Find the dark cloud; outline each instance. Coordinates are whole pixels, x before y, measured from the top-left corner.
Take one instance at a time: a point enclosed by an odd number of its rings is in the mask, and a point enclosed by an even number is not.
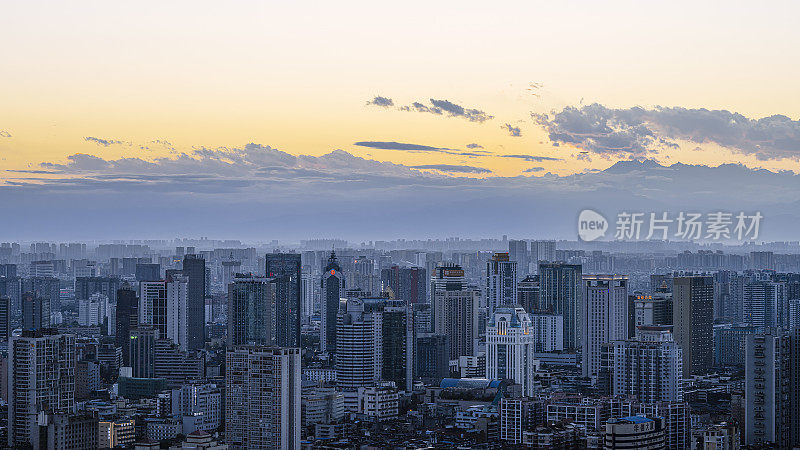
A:
[[[554,144],[565,143],[590,152],[608,156],[626,156],[640,157],[655,154],[666,148],[678,148],[678,140],[689,141],[697,144],[712,143],[720,145],[742,154],[752,155],[761,160],[787,158],[800,159],[800,122],[780,114],[758,119],[752,119],[731,111],[669,107],[613,109],[596,103],[578,108],[570,106],[549,114],[532,114],[533,119],[548,131],[551,140]]]
[[[537,172],[541,172],[545,170],[545,168],[543,167],[533,167],[523,170],[523,172],[528,173]]]
[[[466,148],[473,149],[481,149],[485,148],[481,145],[476,143],[471,143],[466,145]]]
[[[522,159],[531,162],[556,161],[561,161],[564,159],[559,158],[543,156],[526,155],[508,154],[506,155],[497,155],[500,157],[507,158],[511,158]]]
[[[11,138],[12,136],[9,131],[4,130],[0,130],[0,137],[7,138]]]
[[[84,137],[84,141],[93,142],[99,145],[106,147],[113,145],[120,145],[125,144],[130,145],[130,143],[125,141],[110,139],[105,139],[90,136]]]
[[[500,127],[507,131],[510,136],[515,137],[520,137],[521,135],[521,130],[519,127],[515,127],[507,123]]]
[[[382,107],[390,107],[394,106],[394,101],[390,98],[379,96],[375,96],[373,99],[367,102],[367,105],[370,105]]]
[[[460,173],[468,173],[479,174],[492,173],[492,171],[488,169],[479,167],[464,165],[435,164],[434,164],[430,165],[423,165],[409,166],[412,168],[426,170],[435,170],[443,172]]]
[[[448,149],[416,144],[402,143],[390,141],[387,142],[383,141],[362,141],[354,143],[356,146],[388,150],[418,151],[421,152],[440,152]]]
[[[473,108],[467,108],[448,100],[443,100],[431,98],[428,104],[420,102],[414,102],[410,105],[400,106],[397,108],[402,111],[428,113],[436,115],[446,115],[450,117],[462,118],[472,122],[482,123],[495,117],[481,110]],[[367,104],[372,104],[379,98],[377,97]],[[381,106],[393,106],[393,101],[391,105],[378,105]],[[385,99],[390,101],[392,99]]]

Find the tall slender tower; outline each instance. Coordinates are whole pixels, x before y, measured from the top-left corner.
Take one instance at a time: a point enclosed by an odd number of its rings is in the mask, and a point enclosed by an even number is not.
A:
[[[493,257],[487,262],[486,275],[486,300],[488,308],[488,315],[490,316],[498,306],[512,306],[517,304],[517,262],[510,260],[508,253],[494,253]]]
[[[579,331],[580,317],[580,307],[583,295],[582,266],[562,263],[540,263],[539,268],[540,292],[540,302],[543,310],[564,316],[564,348],[570,350],[577,350],[581,345],[581,335]]]
[[[138,327],[138,298],[135,291],[130,285],[126,283],[117,292],[116,321],[116,331],[115,335],[116,345],[122,349],[123,366],[130,367],[130,329]]]
[[[227,322],[228,330],[227,337],[229,350],[236,346],[248,344],[259,345],[274,345],[275,339],[275,329],[274,325],[276,314],[274,284],[270,283],[270,279],[249,274],[237,274],[228,286],[228,307]]]
[[[188,306],[187,310],[188,322],[188,349],[193,350],[199,350],[203,348],[205,344],[205,307],[206,285],[206,272],[205,261],[202,256],[195,254],[186,254],[183,260],[183,274],[188,277]]]
[[[301,347],[301,294],[302,290],[301,273],[301,255],[294,253],[268,253],[265,258],[266,276],[272,279],[275,288],[276,310],[276,345],[283,347]]]
[[[334,353],[336,350],[336,337],[337,317],[340,303],[340,299],[344,297],[345,285],[345,279],[342,273],[336,257],[335,252],[332,251],[327,264],[324,270],[321,282],[322,298],[321,349],[323,352]]]
[[[533,326],[529,316],[521,306],[504,306],[497,308],[487,324],[486,335],[486,378],[491,380],[504,379],[512,379],[522,386],[523,396],[534,396],[534,339]]]
[[[582,368],[583,376],[596,376],[600,370],[600,355],[602,346],[616,340],[628,339],[628,292],[627,287],[628,277],[615,275],[583,275],[585,290],[581,314],[582,350]]]
[[[714,289],[713,278],[709,276],[689,276],[685,277],[675,277],[673,281],[673,320],[675,341],[682,349],[684,358],[683,367],[685,377],[695,374],[705,374],[713,365],[713,309]]]

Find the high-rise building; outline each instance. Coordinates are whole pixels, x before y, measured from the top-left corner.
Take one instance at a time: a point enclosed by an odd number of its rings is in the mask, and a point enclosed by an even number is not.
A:
[[[205,344],[205,308],[206,286],[206,268],[205,261],[202,256],[195,254],[186,254],[183,259],[182,273],[188,277],[188,284],[187,288],[188,302],[187,312],[188,322],[188,338],[187,347],[191,350],[199,350],[204,348]]]
[[[130,364],[130,329],[138,327],[138,299],[135,291],[130,285],[126,283],[117,292],[117,303],[115,312],[116,316],[115,322],[116,326],[115,339],[116,345],[122,349],[123,365],[129,368]]]
[[[683,351],[683,361],[684,376],[695,374],[703,374],[713,366],[713,278],[709,276],[686,276],[684,277],[675,277],[673,281],[673,330],[674,340]]]
[[[141,326],[130,330],[129,359],[132,370],[132,376],[135,378],[153,378],[155,373],[155,345],[160,336],[159,330],[151,326]]]
[[[488,323],[486,330],[486,378],[493,380],[511,379],[522,386],[523,396],[534,396],[534,375],[535,371],[533,326],[528,313],[522,308],[518,306],[503,306],[497,308]]]
[[[788,335],[779,329],[769,329],[763,334],[751,335],[747,337],[745,376],[745,443],[749,445],[770,443],[778,448],[790,448],[791,432],[791,412],[790,403],[792,386],[791,381],[790,340]]]
[[[38,429],[38,413],[72,413],[75,402],[75,338],[71,335],[58,333],[51,329],[39,329],[34,331],[23,331],[22,335],[12,337],[9,344],[9,397],[8,420],[8,441],[9,447],[29,445],[33,448],[46,448],[41,445]]]
[[[176,275],[166,282],[166,318],[165,337],[172,340],[182,351],[188,350],[189,325],[188,320],[188,278],[183,275]]]
[[[11,312],[10,307],[11,301],[9,297],[0,295],[0,341],[5,342],[11,337]]]
[[[268,278],[256,276],[249,274],[237,274],[232,283],[228,285],[228,306],[227,323],[228,331],[227,335],[228,343],[228,348],[246,344],[259,345],[274,345],[275,340],[274,325],[276,318],[275,295],[274,286]]]
[[[36,330],[50,327],[50,299],[45,297],[41,297],[33,292],[25,292],[22,297],[22,330]]]
[[[671,325],[673,318],[672,293],[655,293],[651,295],[638,294],[634,296],[634,326],[645,325]]]
[[[635,395],[639,401],[647,403],[665,402],[683,402],[683,390],[682,351],[673,340],[671,326],[638,326],[634,339],[613,341],[610,345],[610,359],[608,371],[614,395]]]
[[[167,290],[167,282],[163,281],[143,282],[138,283],[140,291],[138,313],[139,311],[139,324],[143,326],[151,326],[156,328],[162,337],[167,336],[167,326],[168,320],[167,313],[168,309]]]
[[[317,303],[318,298],[316,294],[317,294],[315,278],[311,272],[304,270],[301,275],[301,321],[304,323],[309,323],[311,318],[317,311],[318,306]]]
[[[765,327],[788,327],[788,322],[789,316],[788,312],[789,306],[785,283],[765,281],[744,282],[743,291],[743,308],[744,322],[752,326]]]
[[[479,333],[478,329],[480,302],[479,291],[467,285],[462,267],[455,265],[445,265],[436,268],[431,284],[432,316],[434,333],[446,335],[450,346],[449,353],[451,359],[457,359],[462,356],[474,356],[476,343]]]
[[[135,267],[135,277],[136,281],[157,281],[162,279],[161,274],[161,268],[160,264],[156,263],[137,263]]]
[[[582,365],[583,376],[596,376],[600,369],[600,355],[602,345],[618,340],[622,340],[628,338],[628,277],[616,275],[582,275],[585,286],[583,306],[579,314],[581,319]]]
[[[59,279],[52,277],[30,277],[21,279],[21,293],[32,293],[37,297],[46,299],[48,308],[47,313],[49,322],[49,314],[52,312],[61,312],[60,295],[60,283]]]
[[[414,379],[421,379],[426,383],[438,385],[442,379],[449,376],[449,364],[450,360],[449,351],[449,346],[446,335],[429,333],[416,334],[414,353]]]
[[[523,240],[508,240],[508,249],[509,259],[517,263],[517,269],[520,276],[528,275],[529,271],[530,253],[528,249],[528,242]]]
[[[556,250],[555,245],[555,241],[549,240],[537,240],[535,241],[531,241],[530,246],[530,259],[535,264],[542,262],[554,262],[556,258],[555,254]]]
[[[383,289],[390,288],[394,294],[395,299],[402,300],[410,304],[427,303],[427,286],[426,269],[419,267],[401,267],[397,265],[381,270],[381,284]]]
[[[265,258],[266,276],[271,279],[275,289],[275,302],[276,308],[275,324],[276,332],[275,337],[276,345],[282,347],[299,347],[301,343],[301,296],[302,292],[301,273],[301,255],[297,253],[268,253]]]
[[[341,300],[344,296],[345,288],[345,279],[340,266],[336,257],[335,252],[331,252],[328,262],[323,272],[321,283],[321,324],[320,339],[322,352],[332,353],[336,353],[337,335],[337,318]]]
[[[226,355],[225,418],[226,440],[231,450],[259,449],[299,449],[301,433],[301,357],[299,348],[275,348],[259,346],[241,346],[227,351]]]
[[[539,267],[540,299],[541,309],[564,316],[564,349],[569,350],[575,350],[581,347],[579,328],[580,320],[580,306],[583,301],[583,292],[582,269],[581,265],[558,263],[541,263]]]
[[[381,368],[381,381],[394,382],[397,389],[411,392],[413,379],[413,341],[412,304],[408,304],[403,300],[387,300],[383,302],[381,318],[382,349],[381,354],[382,361]]]
[[[90,298],[94,293],[100,293],[108,297],[110,303],[113,304],[117,302],[116,295],[121,286],[121,279],[114,277],[76,277],[75,282],[75,298],[78,300],[85,300]]]
[[[517,301],[527,312],[532,313],[538,312],[540,309],[540,288],[538,275],[529,275],[519,282],[517,288]]]
[[[337,386],[347,389],[352,389],[375,384],[381,380],[383,359],[382,354],[382,313],[375,301],[366,300],[358,298],[348,298],[345,305],[338,314],[337,329],[337,347],[335,365],[337,378]]]
[[[541,314],[534,313],[529,315],[532,321],[534,341],[534,350],[536,353],[547,352],[555,352],[563,350],[563,316],[554,314],[540,313]]]
[[[487,314],[491,315],[498,306],[512,306],[517,304],[517,262],[510,260],[508,253],[494,253],[491,259],[487,261],[486,270],[486,281],[485,285],[486,301],[488,308]]]

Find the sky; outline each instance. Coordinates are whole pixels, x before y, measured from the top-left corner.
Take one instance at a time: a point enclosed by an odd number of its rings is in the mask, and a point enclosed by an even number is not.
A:
[[[424,237],[433,231],[408,220],[426,213],[419,200],[464,198],[468,204],[491,208],[504,203],[485,199],[498,189],[510,203],[544,205],[543,199],[577,189],[569,183],[612,171],[619,161],[650,160],[683,172],[735,163],[747,170],[742,179],[763,179],[761,169],[769,169],[781,190],[791,190],[800,170],[800,60],[794,56],[800,40],[799,2],[589,2],[321,2],[91,1],[57,2],[9,0],[0,7],[0,38],[5,44],[0,63],[0,198],[10,205],[24,200],[31,216],[14,219],[7,229],[11,238],[40,234],[170,237],[183,232],[202,232],[209,208],[228,205],[233,197],[258,204],[261,216],[244,207],[230,213],[246,216],[252,227],[212,224],[221,233],[294,237],[299,234]],[[445,219],[436,225],[464,233],[564,234],[557,224],[539,229],[534,222],[459,228]],[[393,227],[374,217],[355,227],[341,211],[360,211],[378,192],[389,201]],[[113,228],[85,222],[97,201],[105,201]],[[715,186],[708,188],[721,205],[759,207]],[[127,229],[122,218],[136,205],[151,205],[137,228]],[[631,201],[632,194],[660,201],[664,196],[615,188],[614,205]],[[71,199],[58,224],[31,226],[31,222],[48,223],[46,211],[64,204],[64,195]],[[195,230],[152,219],[151,214],[200,224]],[[331,208],[330,227],[316,214],[297,210],[301,204],[310,211]],[[349,178],[368,177],[345,188],[327,184]],[[799,200],[796,189],[781,199],[783,207]],[[274,227],[264,232],[256,226],[273,220]],[[268,190],[259,196],[253,177]],[[472,221],[466,212],[452,220]],[[269,193],[282,190],[283,199]]]

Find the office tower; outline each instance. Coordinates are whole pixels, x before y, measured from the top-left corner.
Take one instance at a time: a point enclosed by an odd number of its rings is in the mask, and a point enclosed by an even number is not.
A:
[[[486,269],[486,281],[485,288],[488,313],[490,316],[498,306],[512,306],[517,304],[517,263],[509,259],[508,253],[494,253],[493,257],[487,262]]]
[[[486,330],[486,378],[493,380],[513,379],[517,383],[521,385],[524,396],[534,396],[534,375],[535,371],[534,346],[532,323],[528,314],[524,309],[518,306],[503,306],[497,308],[488,323]]]
[[[40,297],[31,292],[25,292],[22,298],[22,330],[36,330],[50,327],[50,302],[49,298]]]
[[[786,328],[788,325],[788,312],[789,304],[788,302],[785,283],[780,283],[763,281],[744,282],[743,291],[743,308],[744,322],[752,326],[765,327],[782,327]]]
[[[321,329],[320,334],[321,348],[321,352],[336,353],[337,336],[336,330],[337,318],[341,299],[344,297],[345,287],[345,280],[334,251],[332,251],[322,276],[321,285],[322,298],[321,313]]]
[[[391,289],[395,299],[402,300],[410,304],[427,303],[427,284],[426,269],[419,267],[402,267],[395,265],[381,270],[381,283],[382,289]]]
[[[338,315],[337,326],[337,345],[335,365],[337,378],[337,386],[347,389],[369,386],[380,381],[382,372],[382,312],[376,307],[375,302],[358,298],[348,298],[345,305]]]
[[[446,335],[450,346],[449,353],[451,359],[456,359],[462,356],[474,356],[476,341],[479,335],[479,320],[480,298],[477,290],[467,285],[462,267],[455,265],[445,265],[437,267],[431,283],[432,314],[434,333]]]
[[[182,351],[186,351],[188,347],[189,326],[188,321],[188,278],[183,275],[176,275],[166,282],[166,318],[165,337],[172,340]]]
[[[549,240],[539,240],[535,241],[531,241],[530,248],[530,258],[532,263],[537,264],[541,262],[552,262],[556,260],[555,253],[555,241]]]
[[[10,299],[11,316],[13,323],[19,320],[21,316],[22,290],[22,286],[21,279],[17,277],[0,277],[0,296],[4,296]]]
[[[100,293],[108,297],[110,303],[114,305],[117,301],[116,293],[120,289],[121,283],[120,279],[115,277],[77,277],[75,280],[75,298],[78,300],[91,298],[91,294]]]
[[[414,379],[420,379],[427,383],[438,385],[442,379],[449,376],[449,364],[450,360],[449,351],[449,344],[446,335],[429,333],[416,334],[414,352]]]
[[[540,288],[538,275],[529,275],[519,282],[517,288],[517,301],[527,312],[532,313],[540,311]]]
[[[187,348],[191,350],[199,350],[204,348],[205,342],[205,308],[206,286],[206,272],[205,261],[202,256],[194,254],[186,254],[183,259],[182,273],[188,277],[188,306],[187,310],[188,324],[188,339]]]
[[[139,301],[135,291],[129,284],[125,283],[117,292],[117,303],[115,312],[116,316],[115,322],[116,326],[115,339],[116,345],[122,349],[123,366],[130,367],[130,330],[134,328],[138,327],[138,307]]]
[[[73,335],[59,334],[53,329],[39,329],[34,331],[23,331],[22,335],[12,337],[9,344],[9,381],[8,440],[9,447],[23,446],[29,444],[33,448],[42,448],[38,431],[38,413],[72,413],[75,403],[75,339]]]
[[[276,311],[274,286],[268,278],[255,276],[251,274],[237,274],[228,288],[227,340],[228,348],[246,344],[259,345],[273,345],[275,341],[274,326]]]
[[[155,327],[159,332],[162,337],[167,335],[167,312],[168,308],[167,303],[167,283],[164,281],[155,281],[153,282],[141,282],[139,285],[140,290],[139,311],[139,324]]]
[[[528,249],[528,242],[523,240],[508,240],[508,253],[510,261],[513,261],[517,263],[517,269],[520,276],[528,275],[529,269],[530,253]]]
[[[713,366],[713,279],[709,276],[687,276],[685,277],[675,277],[673,281],[673,333],[675,341],[682,350],[684,360],[683,367],[685,376],[704,373]]]
[[[433,333],[434,329],[432,304],[428,303],[418,303],[412,305],[413,323],[414,334]]]
[[[57,278],[47,277],[32,277],[21,279],[21,293],[27,292],[32,293],[41,298],[46,299],[49,310],[47,311],[48,317],[51,312],[61,312],[60,297],[60,283]]]
[[[560,263],[543,263],[539,265],[540,301],[542,309],[560,315],[564,316],[564,350],[575,350],[580,348],[580,337],[579,326],[580,322],[579,309],[582,303],[583,291],[582,270],[581,265],[576,265]]]
[[[11,301],[9,297],[0,295],[0,342],[6,342],[11,336],[11,311],[10,309]]]
[[[383,303],[381,318],[382,349],[381,354],[382,361],[381,368],[381,381],[394,382],[397,389],[411,392],[413,380],[413,333],[411,316],[412,306],[403,300],[388,300]]]
[[[608,372],[611,378],[611,384],[614,395],[636,395],[639,401],[646,403],[683,401],[683,386],[682,351],[674,341],[670,326],[638,326],[634,339],[616,340],[609,345],[610,357]]]
[[[226,352],[225,419],[226,440],[231,450],[261,449],[299,449],[301,433],[301,363],[300,348],[274,348],[259,346],[242,346]]]
[[[634,295],[634,326],[645,325],[672,325],[673,315],[672,293],[655,293],[651,295],[640,294]]]
[[[136,281],[157,281],[162,279],[161,274],[161,268],[160,264],[154,263],[137,263],[135,269],[135,277]]]
[[[658,417],[650,418],[639,416],[632,416],[621,418],[607,420],[605,427],[605,432],[603,438],[603,450],[627,449],[648,450],[661,450],[665,448],[665,432],[663,419]]]
[[[616,275],[583,275],[585,286],[583,307],[579,314],[581,319],[582,345],[582,368],[583,376],[595,376],[599,373],[601,346],[616,340],[623,340],[628,338],[628,293],[627,289],[628,277]]]
[[[268,253],[265,258],[266,276],[271,279],[275,289],[275,296],[276,314],[275,321],[276,327],[275,344],[280,347],[299,347],[301,343],[301,294],[302,290],[301,279],[301,255],[296,253]]]
[[[141,326],[130,330],[129,359],[132,370],[132,376],[135,378],[154,378],[155,345],[160,336],[159,329],[149,326]]]
[[[534,345],[534,349],[535,353],[563,351],[563,316],[559,315],[543,313],[539,314],[534,313],[528,315],[531,319]]]
[[[301,275],[301,321],[304,323],[309,323],[311,318],[317,311],[316,291],[315,288],[316,287],[315,278],[309,271],[303,271]]]
[[[790,448],[791,431],[790,408],[791,387],[790,372],[791,367],[790,356],[790,340],[788,335],[779,329],[769,329],[763,334],[747,336],[745,375],[745,443],[749,445],[770,443],[780,448]]]

